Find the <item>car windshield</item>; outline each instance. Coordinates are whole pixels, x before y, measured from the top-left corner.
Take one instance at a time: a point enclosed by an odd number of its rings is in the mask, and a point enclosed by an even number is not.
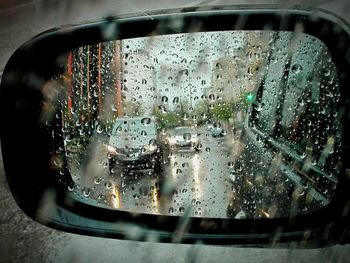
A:
[[[175,129],[174,128],[173,134],[177,136],[177,135],[181,135],[181,136],[185,134],[190,134],[194,135],[195,133],[196,132],[192,129],[187,127],[179,127]]]
[[[155,120],[147,117],[138,118],[137,116],[133,118],[118,118],[112,129],[112,132],[110,137],[109,144],[115,147],[120,148],[125,148],[127,147],[132,148],[136,148],[148,145],[150,140],[155,138],[157,136],[157,132],[155,122]]]

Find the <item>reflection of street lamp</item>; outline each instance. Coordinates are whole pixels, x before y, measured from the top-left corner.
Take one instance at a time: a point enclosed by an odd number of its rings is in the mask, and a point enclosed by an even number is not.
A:
[[[190,108],[192,108],[192,85],[190,84],[188,85],[189,91],[189,96],[190,104]]]
[[[200,198],[202,193],[201,191],[201,187],[199,178],[200,164],[200,159],[198,154],[195,154],[193,157],[192,162],[193,172],[193,176],[195,192],[195,196],[198,200]]]
[[[113,207],[116,208],[121,208],[121,206],[120,193],[118,188],[114,183],[112,187],[113,203]]]
[[[159,199],[157,187],[155,187],[151,189],[150,193],[151,199],[151,203],[152,203],[155,210],[154,212],[159,214],[159,205],[160,205],[159,201],[160,201]],[[155,185],[156,184],[156,180],[152,180],[152,185]]]

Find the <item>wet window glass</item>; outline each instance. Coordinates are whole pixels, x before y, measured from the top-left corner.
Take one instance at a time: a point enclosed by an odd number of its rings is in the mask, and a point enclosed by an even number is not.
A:
[[[338,105],[339,97],[337,73],[327,48],[321,41],[314,37],[303,33],[264,31],[225,31],[163,35],[106,42],[74,49],[64,57],[64,72],[54,80],[63,87],[59,101],[59,114],[63,127],[64,151],[70,173],[75,185],[67,189],[76,200],[97,206],[134,212],[170,215],[186,215],[196,217],[232,218],[275,218],[306,214],[326,206],[331,200],[337,184],[337,176],[341,163],[340,159],[342,130]]]

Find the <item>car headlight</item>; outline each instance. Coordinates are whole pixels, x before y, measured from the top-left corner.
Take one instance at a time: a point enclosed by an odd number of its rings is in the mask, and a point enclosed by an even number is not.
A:
[[[176,143],[176,139],[171,137],[168,138],[168,142],[171,146],[172,145]]]
[[[198,137],[196,136],[194,137],[192,137],[191,140],[194,144],[195,143],[198,141]]]
[[[117,151],[116,148],[110,145],[107,146],[108,155],[113,156],[117,155]]]

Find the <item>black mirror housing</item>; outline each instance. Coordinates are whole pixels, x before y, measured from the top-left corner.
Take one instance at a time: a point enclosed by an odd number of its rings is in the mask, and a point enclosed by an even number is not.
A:
[[[1,124],[0,133],[4,165],[8,184],[19,207],[32,219],[46,226],[74,233],[113,238],[163,242],[190,243],[202,242],[208,244],[253,246],[268,246],[295,242],[301,247],[316,247],[349,242],[350,178],[350,167],[344,162],[341,169],[338,185],[331,203],[324,208],[311,214],[287,218],[262,219],[229,219],[182,217],[134,213],[107,209],[86,204],[71,198],[68,190],[74,186],[63,151],[64,147],[62,127],[62,120],[59,114],[49,123],[41,120],[42,112],[52,110],[59,113],[59,107],[52,109],[45,108],[44,86],[52,77],[63,71],[60,58],[74,48],[106,41],[167,34],[233,30],[249,30],[302,31],[318,38],[326,44],[336,65],[339,78],[340,100],[340,111],[349,112],[350,59],[346,57],[350,50],[350,28],[340,19],[323,11],[291,10],[279,10],[272,7],[252,9],[237,9],[224,6],[221,8],[170,10],[142,17],[134,16],[119,18],[109,18],[98,22],[55,29],[43,33],[27,42],[14,53],[7,64],[2,77],[0,89],[0,116]],[[344,125],[342,144],[344,150],[342,160],[348,160],[349,154],[350,115],[345,113],[342,121]]]

